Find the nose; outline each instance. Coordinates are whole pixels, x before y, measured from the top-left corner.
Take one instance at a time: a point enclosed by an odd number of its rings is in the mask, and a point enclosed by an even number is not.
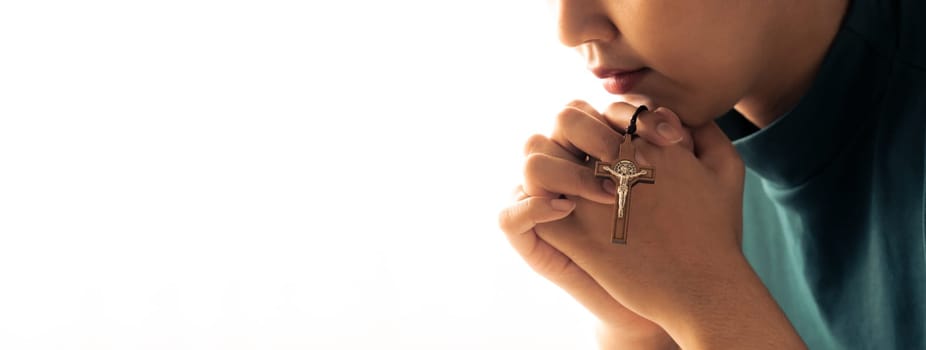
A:
[[[608,41],[614,39],[618,34],[618,30],[602,7],[601,2],[606,0],[556,0],[554,4],[558,22],[558,33],[560,42],[567,47],[575,47],[591,41]]]

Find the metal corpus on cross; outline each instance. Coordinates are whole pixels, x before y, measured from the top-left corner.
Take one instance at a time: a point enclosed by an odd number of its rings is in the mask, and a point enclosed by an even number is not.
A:
[[[614,162],[597,161],[595,165],[595,175],[612,179],[616,185],[616,198],[614,219],[611,240],[613,244],[626,244],[629,225],[629,213],[632,187],[638,183],[646,183],[651,184],[655,183],[655,169],[640,167],[635,161],[635,149],[632,142],[632,130],[628,129],[628,133],[624,136],[624,140],[620,146],[618,159]]]

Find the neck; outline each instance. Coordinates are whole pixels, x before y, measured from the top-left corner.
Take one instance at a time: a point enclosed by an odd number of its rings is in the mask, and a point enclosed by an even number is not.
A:
[[[778,14],[780,18],[774,28],[769,29],[775,33],[769,36],[770,54],[766,56],[768,60],[752,88],[735,106],[740,113],[758,127],[763,128],[776,120],[795,106],[810,87],[830,45],[838,32],[850,0],[835,0],[813,1],[802,0],[793,2]]]

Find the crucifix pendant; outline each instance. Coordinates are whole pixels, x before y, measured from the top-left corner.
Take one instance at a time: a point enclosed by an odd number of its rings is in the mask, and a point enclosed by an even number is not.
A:
[[[654,169],[639,167],[635,161],[635,150],[631,140],[632,136],[629,132],[620,146],[618,160],[612,163],[597,161],[595,165],[595,175],[612,179],[616,185],[616,198],[614,220],[611,238],[612,244],[626,244],[629,225],[629,210],[632,187],[638,183],[646,183],[651,184],[655,182]]]

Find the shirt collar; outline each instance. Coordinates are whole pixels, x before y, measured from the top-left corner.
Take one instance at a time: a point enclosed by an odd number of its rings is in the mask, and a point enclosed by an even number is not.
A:
[[[758,130],[734,111],[720,118],[718,123],[732,140],[747,167],[764,179],[780,187],[793,187],[805,183],[821,172],[838,157],[845,157],[848,146],[864,138],[866,130],[871,131],[875,122],[875,109],[885,89],[885,84],[890,68],[890,58],[865,40],[877,29],[861,5],[853,4],[849,9],[841,27],[824,59],[811,87],[794,108],[763,129]]]

